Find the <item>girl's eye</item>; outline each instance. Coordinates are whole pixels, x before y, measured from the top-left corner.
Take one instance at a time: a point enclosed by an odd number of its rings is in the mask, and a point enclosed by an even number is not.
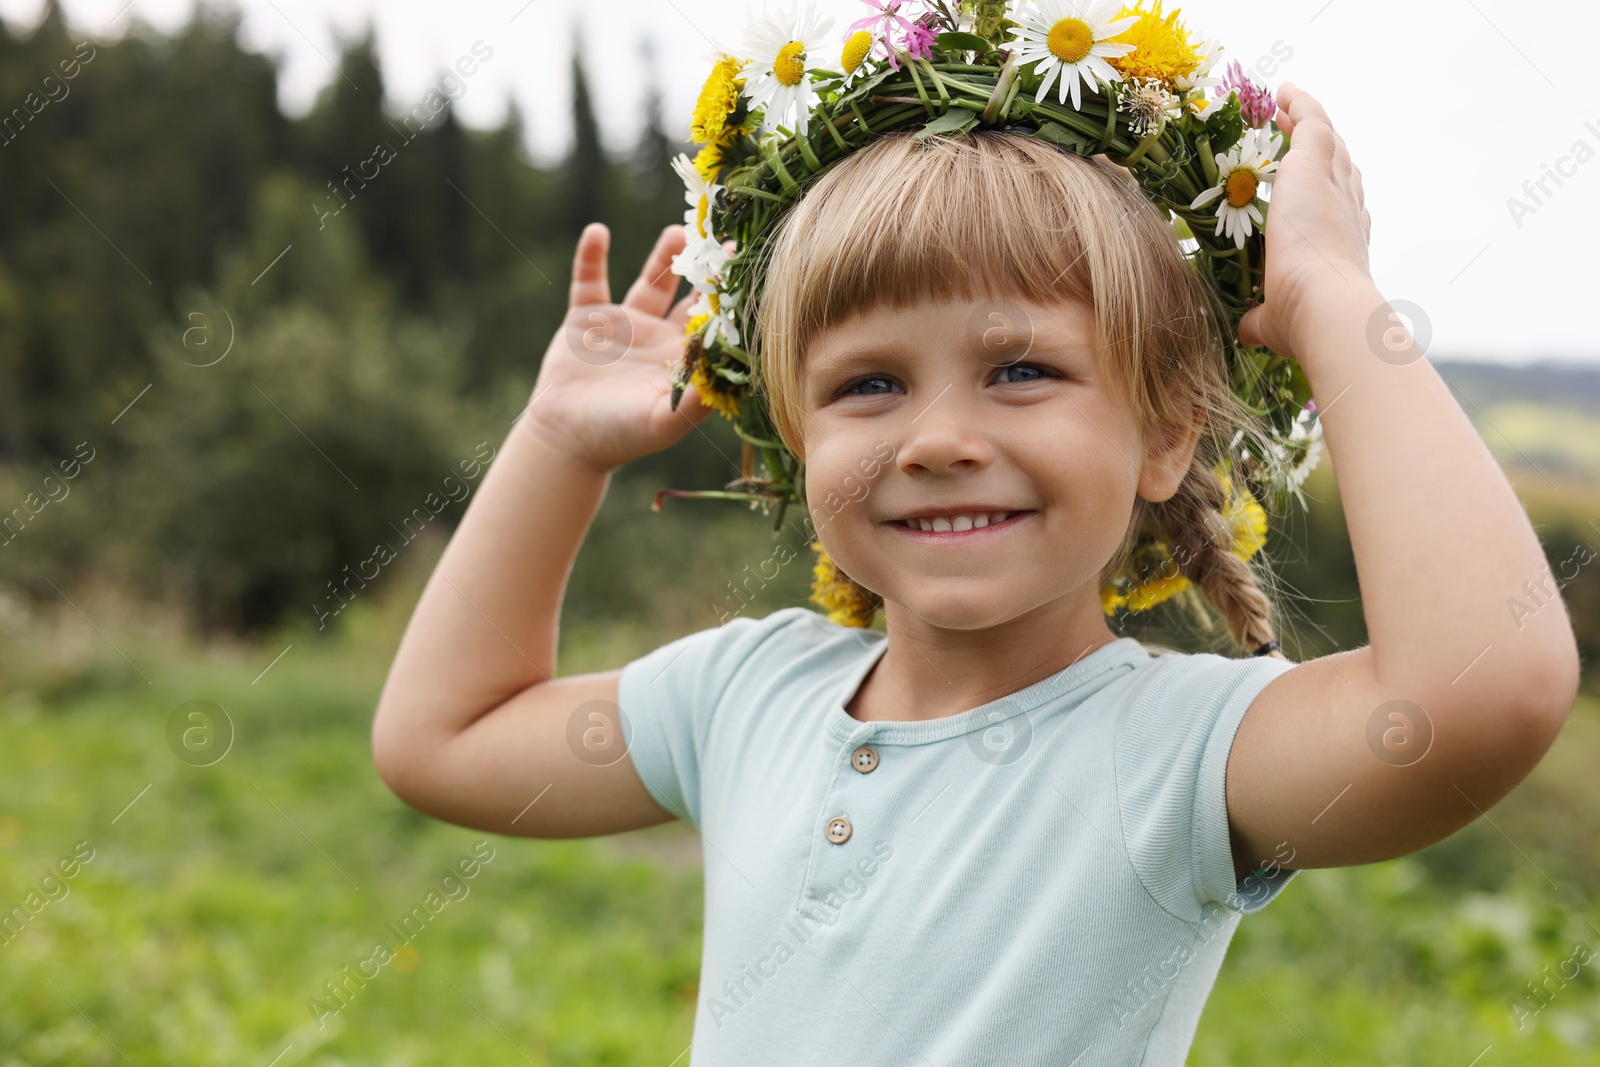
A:
[[[1000,367],[997,379],[1007,384],[1026,384],[1042,380],[1050,376],[1052,372],[1037,364],[1018,362]],[[895,384],[891,378],[881,375],[870,375],[859,378],[840,389],[838,396],[855,395],[884,395],[895,388]],[[1019,370],[1024,376],[1017,379],[1006,380],[1004,376]],[[869,388],[877,383],[884,383],[888,389]]]
[[[1012,383],[1017,384],[1042,380],[1047,374],[1045,368],[1035,364],[1018,362],[1002,367],[999,373],[1002,378],[1011,371],[1020,370],[1031,372],[1037,372],[1038,377],[1025,377]]]
[[[864,392],[858,392],[860,388],[871,383],[883,382],[892,384],[890,379],[881,375],[872,375],[855,380],[841,389],[838,395],[882,395],[883,391],[875,389]]]

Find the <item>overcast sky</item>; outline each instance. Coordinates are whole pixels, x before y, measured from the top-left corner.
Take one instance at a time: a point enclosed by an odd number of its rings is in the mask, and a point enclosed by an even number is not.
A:
[[[1562,4],[1559,12],[1505,0],[1283,0],[1277,3],[1207,0],[1182,4],[1188,25],[1225,42],[1226,50],[1271,87],[1292,80],[1322,100],[1360,168],[1373,221],[1372,255],[1375,280],[1392,301],[1407,300],[1423,309],[1432,328],[1431,356],[1521,361],[1545,357],[1600,363],[1595,206],[1600,187],[1600,101],[1590,92],[1600,17],[1593,4]],[[443,70],[480,40],[495,51],[455,106],[464,125],[482,127],[502,121],[509,96],[523,108],[530,150],[542,162],[558,157],[570,137],[567,55],[574,33],[580,31],[608,145],[620,150],[632,144],[649,75],[642,49],[653,42],[669,118],[684,136],[712,37],[729,44],[742,38],[754,0],[489,0],[448,4],[409,0],[238,0],[248,47],[281,56],[280,100],[291,114],[302,114],[335,76],[340,41],[374,25],[391,111],[415,105]],[[166,31],[188,21],[194,0],[65,0],[72,29],[101,37],[121,35],[137,20]],[[16,33],[35,24],[43,0],[0,0],[0,11]],[[838,33],[868,10],[861,0],[816,0]],[[1525,206],[1515,214],[1507,201],[1514,196]]]

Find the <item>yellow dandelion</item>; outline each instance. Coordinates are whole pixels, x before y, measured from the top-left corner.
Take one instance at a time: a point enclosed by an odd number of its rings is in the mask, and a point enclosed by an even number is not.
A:
[[[1241,559],[1248,560],[1265,545],[1268,522],[1265,510],[1247,489],[1238,505],[1228,516],[1234,540],[1232,551]]]
[[[1130,612],[1144,611],[1164,601],[1188,588],[1190,580],[1180,575],[1160,576],[1132,588],[1127,598],[1127,606]]]
[[[703,402],[731,421],[736,421],[740,412],[733,384],[712,372],[708,364],[702,358],[697,360],[690,378],[690,382]]]
[[[1242,487],[1235,493],[1231,479],[1220,464],[1213,472],[1221,483],[1226,500],[1224,515],[1233,537],[1232,553],[1242,559],[1247,560],[1265,546],[1268,523],[1266,512],[1248,488]]]
[[[722,145],[712,142],[704,145],[697,153],[693,163],[695,170],[704,181],[709,184],[714,182],[721,164],[722,156]]]
[[[819,555],[814,565],[811,601],[824,609],[829,620],[841,625],[859,628],[869,627],[877,606],[855,586],[840,570],[820,542],[814,540],[809,546]]]
[[[694,110],[690,135],[696,143],[724,143],[730,136],[727,120],[737,108],[740,93],[746,82],[740,75],[745,61],[729,56],[723,56],[715,65],[712,72],[704,84]]]
[[[1100,587],[1100,596],[1103,613],[1108,616],[1114,615],[1118,608],[1127,604],[1127,597],[1119,593],[1114,585],[1107,584]]]
[[[1137,20],[1131,27],[1114,38],[1115,42],[1134,45],[1133,50],[1124,56],[1108,58],[1108,62],[1126,79],[1144,79],[1160,81],[1169,88],[1177,88],[1179,81],[1195,74],[1207,60],[1202,39],[1191,39],[1190,31],[1178,21],[1180,12],[1176,9],[1164,16],[1162,10],[1163,0],[1156,0],[1153,10],[1145,10],[1141,7],[1123,7],[1118,18],[1132,16]]]

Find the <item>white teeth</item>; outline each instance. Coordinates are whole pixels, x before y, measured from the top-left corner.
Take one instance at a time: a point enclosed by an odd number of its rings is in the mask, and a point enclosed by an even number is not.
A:
[[[1013,514],[1009,512],[995,512],[972,515],[962,515],[921,518],[906,520],[907,524],[913,528],[931,532],[961,532],[1003,522]]]

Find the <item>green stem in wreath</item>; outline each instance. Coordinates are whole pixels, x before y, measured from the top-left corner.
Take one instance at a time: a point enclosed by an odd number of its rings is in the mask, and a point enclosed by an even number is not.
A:
[[[769,499],[761,494],[732,492],[716,490],[688,491],[668,488],[658,491],[651,505],[651,511],[661,511],[663,498],[670,497],[688,499],[724,499],[758,503]]]

